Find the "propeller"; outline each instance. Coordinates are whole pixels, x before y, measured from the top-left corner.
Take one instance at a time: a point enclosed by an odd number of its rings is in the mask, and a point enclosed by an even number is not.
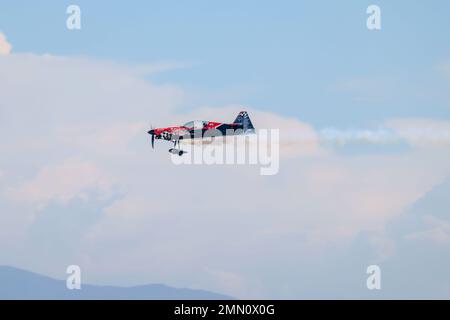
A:
[[[149,135],[150,133],[151,137],[151,142],[152,148],[154,148],[155,134],[155,132],[152,126],[151,127],[151,128],[148,132]]]

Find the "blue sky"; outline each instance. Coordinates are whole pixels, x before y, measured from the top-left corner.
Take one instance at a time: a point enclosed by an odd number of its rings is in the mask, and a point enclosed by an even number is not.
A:
[[[240,298],[331,298],[450,297],[450,221],[447,197],[450,182],[450,40],[449,1],[324,1],[188,1],[136,1],[119,3],[108,1],[75,1],[82,9],[82,31],[66,30],[68,1],[12,1],[0,3],[0,221],[0,265],[11,265],[63,279],[68,264],[80,264],[87,283],[130,285],[156,283],[215,291]],[[280,169],[277,175],[264,177],[252,166],[174,166],[162,144],[152,151],[147,133],[150,122],[156,125],[180,124],[195,118],[223,121],[233,120],[244,105],[257,128],[280,128]],[[368,291],[365,285],[367,265],[380,264],[385,280],[381,292]],[[381,7],[382,31],[368,31],[366,8],[371,3]],[[373,139],[380,131],[396,142]],[[182,191],[174,202],[173,189]],[[351,142],[346,144],[338,139],[344,136]],[[324,135],[333,131],[339,138]]]
[[[52,53],[56,55],[85,56],[136,64],[158,61],[176,61],[192,66],[155,76],[153,80],[162,83],[175,83],[204,94],[202,98],[185,102],[184,108],[190,108],[198,104],[213,106],[234,103],[244,104],[293,116],[317,125],[363,126],[390,117],[427,117],[448,118],[448,96],[442,97],[442,76],[436,69],[439,64],[447,63],[450,56],[450,43],[443,38],[450,30],[450,22],[447,15],[450,6],[447,1],[433,1],[433,5],[418,1],[376,1],[382,11],[382,31],[369,32],[366,27],[366,7],[374,1],[284,1],[276,5],[269,1],[229,1],[218,3],[207,1],[194,1],[182,3],[177,1],[137,1],[130,4],[105,1],[77,1],[82,10],[82,31],[69,33],[65,27],[65,9],[71,2],[42,1],[38,4],[23,2],[2,3],[0,13],[0,27],[14,45],[14,52]],[[354,89],[341,90],[341,85],[356,82],[362,83]],[[427,88],[426,97],[420,94],[423,86]]]

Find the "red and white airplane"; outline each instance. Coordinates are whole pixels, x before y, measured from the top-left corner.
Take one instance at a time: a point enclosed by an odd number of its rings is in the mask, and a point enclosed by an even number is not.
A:
[[[158,139],[170,141],[174,143],[174,147],[169,150],[169,152],[181,156],[187,152],[176,148],[179,144],[180,140],[192,139],[221,136],[245,134],[254,132],[255,129],[246,111],[241,111],[233,123],[226,123],[198,120],[190,121],[181,126],[176,126],[161,128],[153,128],[147,132],[151,135],[151,140],[152,148],[154,148],[154,143],[155,139]]]

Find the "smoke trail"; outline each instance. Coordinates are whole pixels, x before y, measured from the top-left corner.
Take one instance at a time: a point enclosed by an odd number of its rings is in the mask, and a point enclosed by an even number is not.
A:
[[[334,127],[327,127],[316,132],[312,131],[301,131],[289,130],[289,132],[284,132],[282,128],[280,130],[281,136],[280,143],[308,143],[313,142],[327,144],[345,145],[346,144],[361,143],[381,145],[387,145],[405,143],[421,145],[435,145],[450,146],[450,128],[413,127],[399,128],[395,128],[381,127],[377,129],[338,129]],[[185,141],[185,143],[198,144],[208,144],[220,139],[216,138],[211,140],[193,140]],[[234,138],[230,137],[221,142],[225,142]]]
[[[409,127],[391,128],[381,128],[373,130],[369,129],[357,129],[341,130],[333,128],[326,128],[319,131],[319,141],[325,143],[329,143],[341,145],[345,144],[354,143],[381,144],[381,145],[404,143],[425,146],[450,146],[450,128],[440,127],[417,127],[407,126]]]
[[[400,143],[403,139],[394,130],[386,128],[380,128],[375,130],[365,129],[348,129],[344,130],[333,128],[326,128],[319,131],[319,141],[325,143],[329,143],[342,145],[350,143],[357,143],[380,144],[389,144]]]

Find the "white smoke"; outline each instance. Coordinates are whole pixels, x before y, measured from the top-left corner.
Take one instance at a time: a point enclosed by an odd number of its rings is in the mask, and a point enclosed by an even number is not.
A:
[[[394,144],[407,143],[412,145],[425,147],[426,146],[445,147],[450,146],[450,123],[426,119],[416,120],[409,120],[391,120],[386,122],[385,126],[375,129],[347,129],[325,128],[319,131],[319,141],[323,143],[342,145],[360,143],[383,145],[390,145]]]

